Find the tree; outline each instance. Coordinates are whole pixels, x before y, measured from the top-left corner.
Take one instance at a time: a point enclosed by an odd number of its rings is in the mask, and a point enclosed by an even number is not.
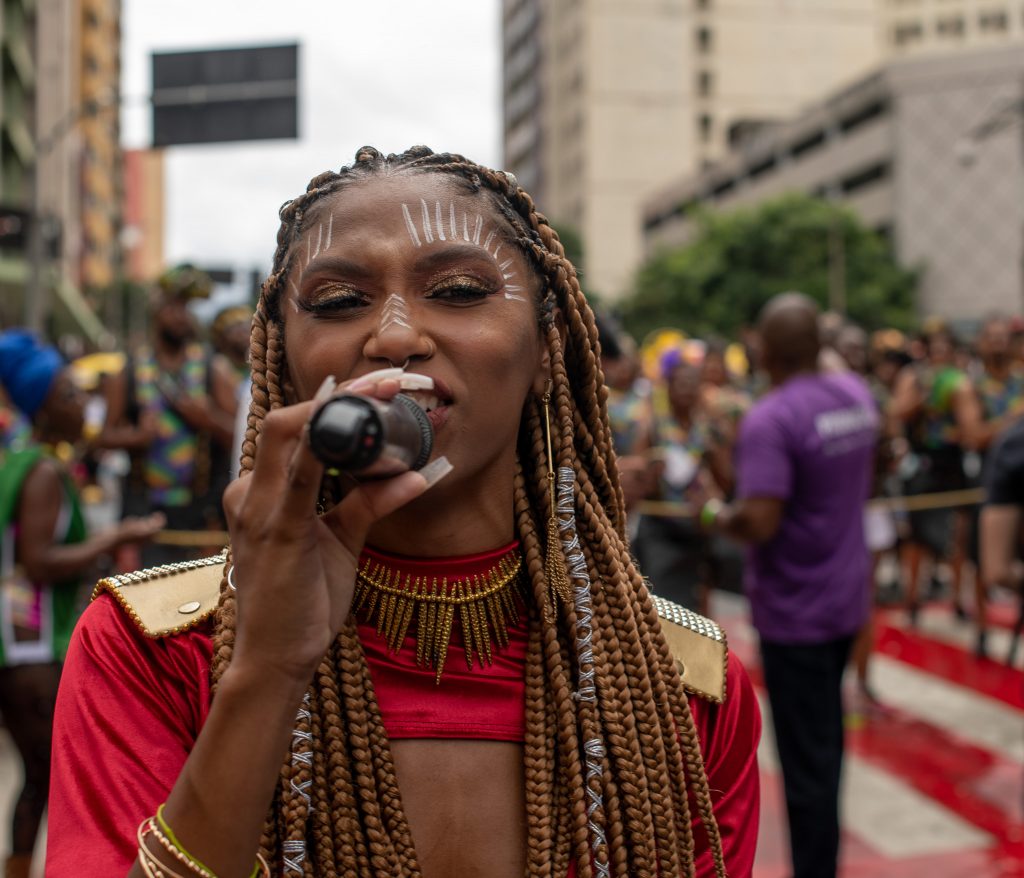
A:
[[[621,304],[625,326],[639,339],[657,327],[677,326],[691,335],[719,334],[733,337],[741,326],[754,322],[761,307],[772,295],[789,290],[802,291],[827,309],[830,284],[830,259],[841,258],[848,317],[870,330],[883,327],[907,328],[913,320],[912,301],[917,279],[916,272],[898,266],[884,237],[866,227],[851,210],[830,202],[800,194],[789,194],[753,207],[722,213],[699,209],[693,215],[697,233],[690,244],[655,254],[638,272],[634,295]]]

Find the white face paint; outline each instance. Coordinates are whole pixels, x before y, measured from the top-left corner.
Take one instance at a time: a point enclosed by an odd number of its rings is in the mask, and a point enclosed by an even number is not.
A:
[[[382,334],[392,327],[398,327],[406,329],[411,329],[409,310],[407,304],[400,294],[392,293],[386,299],[382,309],[378,334]]]
[[[308,266],[311,260],[320,254],[323,247],[323,224],[319,223],[314,244],[314,235],[312,229],[307,235],[306,242],[307,256],[306,265]]]
[[[459,226],[454,200],[447,205],[447,211],[438,200],[431,206],[424,199],[420,199],[419,226],[414,215],[416,211],[404,202],[401,206],[404,221],[411,243],[418,248],[439,241],[458,240],[460,236]],[[511,256],[498,263],[498,258],[503,245],[499,238],[495,245],[498,229],[488,230],[482,246],[479,241],[484,231],[484,219],[480,212],[476,214],[471,226],[468,212],[463,211],[461,221],[461,239],[483,247],[495,260],[505,282],[504,297],[510,300],[527,301],[527,297],[519,294],[525,290],[523,286],[507,282],[516,279],[516,273],[512,268],[515,259]],[[406,304],[393,293],[386,302],[382,315],[381,330],[399,321],[393,319],[394,305],[389,311],[389,304],[396,297],[404,309]],[[408,319],[408,311],[404,310],[403,320]],[[331,225],[328,229],[328,243],[331,235]]]

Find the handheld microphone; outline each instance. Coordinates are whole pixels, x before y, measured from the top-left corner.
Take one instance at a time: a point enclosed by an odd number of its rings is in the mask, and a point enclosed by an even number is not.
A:
[[[330,399],[319,408],[310,422],[309,441],[314,455],[326,465],[363,478],[385,478],[409,470],[420,470],[429,459],[433,443],[433,429],[423,409],[410,397],[399,393],[389,402],[355,394],[347,394]]]

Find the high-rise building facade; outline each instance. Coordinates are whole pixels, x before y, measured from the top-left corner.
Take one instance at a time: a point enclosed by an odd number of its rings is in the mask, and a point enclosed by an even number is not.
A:
[[[118,276],[120,255],[121,165],[120,132],[120,26],[121,0],[80,0],[80,100],[83,110],[81,122],[82,245],[79,281],[84,288],[101,289],[110,286]]]
[[[42,324],[61,308],[96,340],[104,332],[80,293],[84,290],[104,291],[120,274],[121,151],[119,142],[120,0],[0,0],[0,211],[23,212],[27,234],[14,240],[0,235],[0,321]],[[37,218],[42,243],[34,257],[27,231],[30,216]]]
[[[651,192],[726,155],[730,142],[767,120],[791,114],[820,94],[872,68],[882,57],[882,33],[875,0],[634,0],[503,0],[504,167],[517,175],[555,225],[573,226],[584,239],[584,286],[611,298],[624,293],[643,254],[641,206]]]
[[[1019,0],[882,0],[881,14],[885,49],[888,55],[898,56],[977,49],[1024,41],[1024,4]]]

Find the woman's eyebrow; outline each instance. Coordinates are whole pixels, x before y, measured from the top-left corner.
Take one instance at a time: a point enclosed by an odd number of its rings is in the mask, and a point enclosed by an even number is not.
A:
[[[357,279],[366,279],[373,276],[374,272],[366,266],[340,256],[320,255],[303,268],[299,279],[315,274],[342,275],[346,277]]]
[[[478,259],[486,258],[486,262],[493,263],[493,256],[479,245],[468,243],[454,243],[450,245],[437,246],[425,249],[422,255],[418,254],[414,265],[418,271],[427,271],[439,267],[447,266],[452,260],[470,257]]]

